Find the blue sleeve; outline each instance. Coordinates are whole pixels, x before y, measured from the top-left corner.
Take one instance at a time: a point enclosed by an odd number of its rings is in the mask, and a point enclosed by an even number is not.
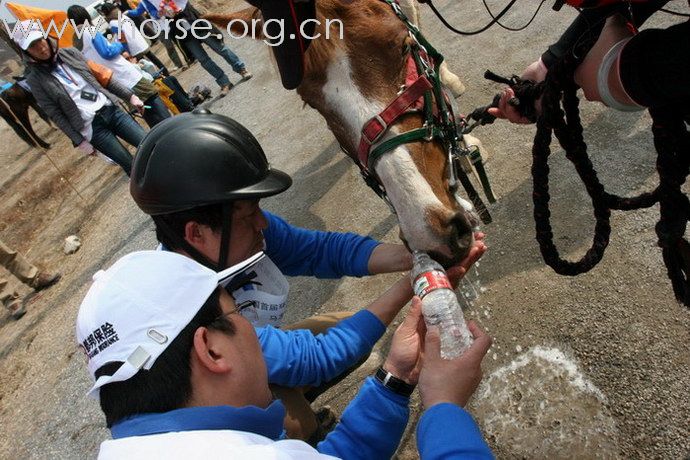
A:
[[[142,1],[138,4],[137,8],[130,10],[126,11],[124,14],[131,17],[138,17],[145,13],[146,11],[145,5],[143,1]]]
[[[112,34],[117,37],[120,32],[118,27],[116,26],[118,25],[112,25],[110,26],[111,32]],[[129,50],[128,43],[124,42],[116,42],[119,43],[123,46],[123,51],[131,52]]]
[[[283,273],[289,276],[314,276],[320,278],[339,278],[345,276],[354,276],[359,277],[369,275],[368,266],[369,259],[375,247],[380,243],[370,238],[350,233],[341,233],[310,230],[292,226],[281,218],[265,211],[264,212],[269,224],[264,233],[267,249],[267,254]]]
[[[120,42],[114,43],[110,43],[101,33],[97,33],[93,40],[93,44],[94,48],[97,52],[102,58],[110,60],[116,57],[121,55],[124,50],[124,46]]]
[[[268,326],[256,329],[268,371],[269,383],[288,387],[305,386],[318,386],[333,379],[352,366],[370,351],[385,331],[385,326],[377,317],[367,310],[363,310],[342,321],[322,334],[315,336],[308,330],[291,330],[285,331]]]
[[[375,460],[391,458],[397,449],[405,429],[409,416],[409,398],[398,395],[385,388],[373,378],[369,377],[353,400],[347,407],[343,413],[340,421],[334,430],[322,442],[317,445],[317,450],[321,453],[345,459],[368,459]]]
[[[484,440],[481,432],[469,413],[460,407],[450,403],[441,403],[431,407],[423,413],[418,424],[416,433],[418,449],[422,460],[448,459],[494,459],[493,454]]]

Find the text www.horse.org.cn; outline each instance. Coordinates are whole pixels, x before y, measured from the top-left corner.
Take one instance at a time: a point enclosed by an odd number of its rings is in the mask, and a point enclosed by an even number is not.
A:
[[[207,19],[198,19],[192,22],[182,19],[175,20],[168,18],[153,19],[149,18],[143,21],[139,26],[139,30],[143,36],[150,40],[155,40],[161,36],[166,39],[173,38],[180,40],[185,39],[189,35],[199,40],[204,40],[210,37],[215,33],[218,40],[223,38]],[[270,19],[265,21],[261,19],[254,19],[250,21],[234,20],[227,23],[226,32],[232,39],[242,39],[246,38],[261,39],[269,46],[280,46],[288,38],[292,40],[296,38],[293,33],[289,38],[285,36],[285,24],[283,19]],[[18,21],[11,27],[5,19],[1,20],[9,36],[27,35],[33,29],[40,30],[45,39],[50,35],[59,39],[64,34],[68,24],[72,26],[75,34],[79,39],[85,32],[93,36],[107,26],[102,17],[98,17],[93,24],[77,24],[72,20],[65,20],[60,26],[52,18],[46,27],[38,20],[31,20],[28,24]],[[340,40],[344,39],[344,28],[341,19],[326,19],[325,35],[326,39],[336,38]],[[306,31],[309,24],[320,25],[319,19],[307,19],[302,22],[299,29],[300,36],[305,39],[310,40],[321,38],[321,32],[310,36]],[[118,16],[118,36],[121,32],[123,21],[130,20],[120,12]],[[243,33],[238,33],[237,26],[241,27]],[[146,28],[147,23],[152,29]],[[235,30],[231,30],[234,24]]]

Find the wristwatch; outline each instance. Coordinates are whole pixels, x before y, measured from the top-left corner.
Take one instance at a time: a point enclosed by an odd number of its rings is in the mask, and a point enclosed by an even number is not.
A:
[[[391,391],[402,396],[409,397],[415,389],[415,385],[411,385],[396,377],[392,374],[381,367],[379,367],[374,376],[382,385]]]

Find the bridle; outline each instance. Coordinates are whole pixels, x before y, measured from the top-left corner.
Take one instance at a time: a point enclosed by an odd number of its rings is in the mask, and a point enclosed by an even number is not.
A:
[[[490,204],[495,201],[478,148],[466,148],[460,137],[467,125],[464,119],[460,121],[460,129],[449,98],[441,83],[439,74],[436,70],[445,59],[423,36],[417,27],[411,23],[395,0],[381,0],[390,5],[396,15],[407,27],[411,42],[407,59],[405,83],[394,100],[381,112],[370,119],[363,126],[355,160],[367,185],[395,211],[387,196],[385,188],[374,171],[375,164],[384,154],[402,145],[414,142],[443,142],[447,154],[449,177],[449,187],[454,196],[461,183],[484,223],[491,223],[491,217],[463,167],[461,160],[466,157],[476,169],[486,196]],[[381,141],[394,123],[403,116],[412,113],[421,113],[424,120],[423,126],[394,136]]]

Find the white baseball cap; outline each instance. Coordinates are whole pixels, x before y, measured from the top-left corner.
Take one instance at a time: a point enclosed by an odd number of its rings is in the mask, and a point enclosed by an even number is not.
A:
[[[45,31],[42,29],[39,21],[34,19],[22,21],[14,27],[13,39],[22,50],[26,51],[35,40],[46,38]]]
[[[99,388],[109,383],[124,381],[132,377],[142,369],[149,370],[167,347],[191,321],[218,286],[224,286],[263,258],[265,254],[261,252],[238,264],[220,272],[216,272],[183,255],[166,251],[139,251],[124,256],[108,269],[97,272],[93,277],[94,281],[80,307],[76,324],[76,339],[87,356],[89,373],[95,382],[88,394],[97,398]],[[103,375],[96,379],[95,372],[103,366],[113,362],[124,362],[113,375]]]

